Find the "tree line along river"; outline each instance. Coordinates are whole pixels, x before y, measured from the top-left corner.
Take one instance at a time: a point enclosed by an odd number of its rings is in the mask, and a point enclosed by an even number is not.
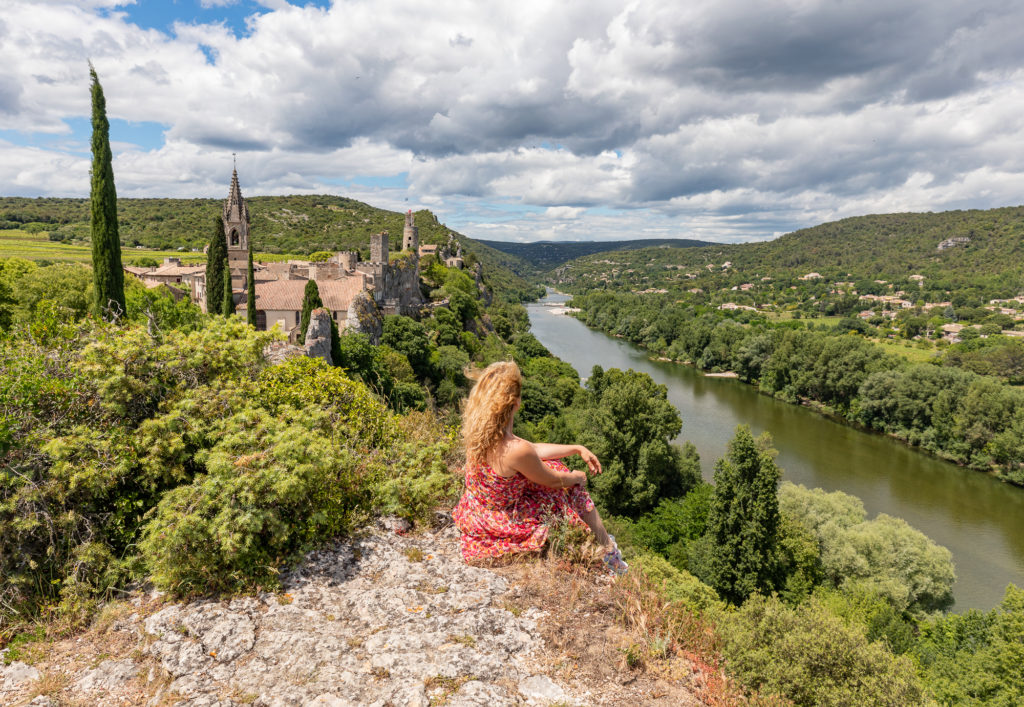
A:
[[[748,424],[755,435],[768,430],[779,453],[777,463],[783,470],[783,480],[831,491],[839,490],[860,497],[871,517],[881,512],[903,519],[952,552],[957,578],[953,589],[958,612],[971,608],[987,610],[999,603],[1009,582],[1024,588],[1024,491],[910,448],[896,440],[833,421],[810,410],[762,395],[752,386],[730,379],[706,377],[690,366],[652,360],[644,349],[590,328],[574,318],[553,312],[553,306],[567,301],[569,297],[551,291],[543,300],[527,305],[533,334],[556,356],[574,366],[586,378],[594,365],[645,372],[668,389],[668,398],[682,415],[683,427],[677,442],[692,441],[700,453],[704,477],[710,481],[715,460],[723,456],[738,424]]]

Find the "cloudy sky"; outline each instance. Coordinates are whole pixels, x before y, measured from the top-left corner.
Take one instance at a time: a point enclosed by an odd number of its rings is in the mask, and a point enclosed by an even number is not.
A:
[[[858,214],[996,207],[1024,203],[1024,4],[1016,0],[639,0],[632,2],[533,0],[292,0],[0,0],[0,196],[87,196],[88,189],[90,114],[87,60],[93,61],[105,89],[119,196],[224,197],[235,152],[244,194],[333,193],[392,209],[431,208],[447,225],[473,237],[520,241],[679,237],[729,242],[767,239],[803,226]]]

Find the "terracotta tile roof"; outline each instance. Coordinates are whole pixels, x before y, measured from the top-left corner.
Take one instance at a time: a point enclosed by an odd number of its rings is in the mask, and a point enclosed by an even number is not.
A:
[[[205,265],[195,266],[185,266],[165,264],[153,270],[151,270],[146,274],[150,276],[176,276],[193,275],[201,273],[205,273]]]
[[[257,281],[255,285],[256,305],[257,310],[270,311],[301,311],[306,282],[302,280],[278,280],[266,282]],[[363,289],[363,279],[359,277],[352,277],[339,280],[317,281],[321,298],[326,308],[332,311],[347,311],[351,302]],[[246,310],[246,304],[244,300],[237,309]]]

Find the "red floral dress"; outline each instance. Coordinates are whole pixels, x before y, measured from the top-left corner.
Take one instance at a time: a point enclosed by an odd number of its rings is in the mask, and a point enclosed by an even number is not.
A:
[[[467,469],[465,491],[453,514],[454,522],[461,532],[461,549],[464,560],[469,561],[515,553],[537,551],[545,544],[549,532],[548,523],[555,519],[564,518],[573,524],[586,526],[578,514],[593,510],[594,505],[588,493],[579,485],[564,489],[549,488],[535,483],[518,473],[510,477],[501,477],[489,465],[479,465]],[[569,469],[557,460],[542,460],[548,468],[557,473],[569,473]]]

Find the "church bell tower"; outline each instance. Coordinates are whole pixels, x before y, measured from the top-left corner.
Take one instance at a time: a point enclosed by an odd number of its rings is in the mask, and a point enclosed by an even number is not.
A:
[[[241,194],[237,173],[237,169],[233,169],[231,184],[228,198],[224,203],[222,216],[227,244],[229,267],[233,270],[237,268],[247,269],[250,231],[250,222],[248,208]]]

